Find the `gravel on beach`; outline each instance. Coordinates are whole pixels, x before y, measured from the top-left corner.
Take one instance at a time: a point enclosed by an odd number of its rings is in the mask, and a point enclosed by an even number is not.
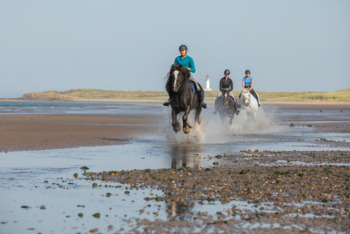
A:
[[[217,163],[221,158],[225,161],[235,161],[234,165],[228,166],[216,166],[208,168],[150,169],[143,170],[113,171],[97,173],[91,172],[85,174],[85,179],[92,180],[96,183],[111,182],[118,182],[126,185],[128,190],[147,188],[154,188],[163,192],[165,196],[148,196],[143,199],[147,201],[165,201],[168,205],[169,220],[162,220],[150,221],[145,219],[133,218],[126,221],[135,224],[135,228],[146,227],[147,231],[172,231],[189,227],[191,231],[200,230],[204,232],[216,230],[223,230],[235,232],[243,231],[254,233],[264,232],[269,229],[272,233],[297,232],[303,231],[307,232],[320,230],[326,232],[331,230],[344,232],[350,229],[350,169],[350,151],[288,151],[274,152],[270,151],[258,152],[245,151],[231,155],[219,155],[207,159]],[[217,216],[208,216],[206,212],[198,213],[193,213],[190,208],[207,202],[226,204],[230,204],[231,201],[241,201],[253,205],[254,209],[244,209],[233,206],[226,210],[217,212]],[[193,222],[181,222],[176,217],[183,217],[192,218]],[[261,224],[278,224],[278,229],[267,227]],[[285,160],[283,165],[275,164],[281,159]],[[255,224],[259,224],[257,228],[252,228]],[[288,231],[281,227],[287,227]]]

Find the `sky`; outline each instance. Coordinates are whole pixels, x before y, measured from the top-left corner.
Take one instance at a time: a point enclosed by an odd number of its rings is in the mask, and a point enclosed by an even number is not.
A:
[[[189,1],[139,0],[73,0],[48,1],[44,0],[0,0],[0,98],[20,97],[25,93],[53,90],[63,91],[71,89],[90,88],[109,90],[147,90],[164,91],[165,77],[179,52],[178,48],[182,43],[189,47],[188,55],[193,58],[196,66],[195,78],[204,86],[206,75],[210,76],[212,89],[217,90],[225,69],[230,69],[235,89],[239,89],[245,70],[249,69],[254,80],[254,90],[259,91],[310,91],[329,92],[350,87],[350,0],[303,0],[283,1],[277,0],[219,1],[193,0]]]

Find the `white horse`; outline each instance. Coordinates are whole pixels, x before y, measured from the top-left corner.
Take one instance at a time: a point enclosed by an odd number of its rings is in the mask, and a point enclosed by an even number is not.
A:
[[[242,92],[238,102],[241,104],[242,108],[246,110],[247,111],[247,115],[252,115],[255,119],[256,117],[256,112],[258,111],[259,107],[258,108],[258,103],[255,97],[251,94],[249,89],[245,88],[243,89],[242,87]]]

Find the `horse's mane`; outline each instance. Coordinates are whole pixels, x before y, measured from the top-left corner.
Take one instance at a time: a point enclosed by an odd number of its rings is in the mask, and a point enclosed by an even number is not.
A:
[[[185,80],[188,80],[190,76],[190,74],[189,70],[185,68],[180,64],[176,65],[172,65],[168,74],[167,75],[167,79],[165,87],[168,93],[170,94],[172,91],[171,85],[171,81],[172,73],[177,70],[181,72],[184,76]]]
[[[246,88],[244,88],[243,91],[243,93],[250,93],[250,90]]]

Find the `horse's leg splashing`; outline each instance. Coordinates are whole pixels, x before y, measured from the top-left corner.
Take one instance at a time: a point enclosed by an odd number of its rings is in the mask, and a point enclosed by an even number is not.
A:
[[[185,112],[183,116],[183,131],[186,135],[187,134],[189,133],[191,128],[193,128],[193,126],[188,123],[188,116],[190,112],[190,107],[187,107]]]
[[[232,125],[233,123],[233,118],[234,117],[230,116],[229,125]]]
[[[202,107],[199,103],[199,106],[198,104],[196,108],[195,123],[198,123],[196,124],[201,125],[202,121],[202,119],[200,119],[200,114],[202,110]]]
[[[173,108],[172,113],[172,125],[175,132],[179,132],[181,129],[180,124],[177,119],[177,114],[179,113],[176,113],[176,112]]]

